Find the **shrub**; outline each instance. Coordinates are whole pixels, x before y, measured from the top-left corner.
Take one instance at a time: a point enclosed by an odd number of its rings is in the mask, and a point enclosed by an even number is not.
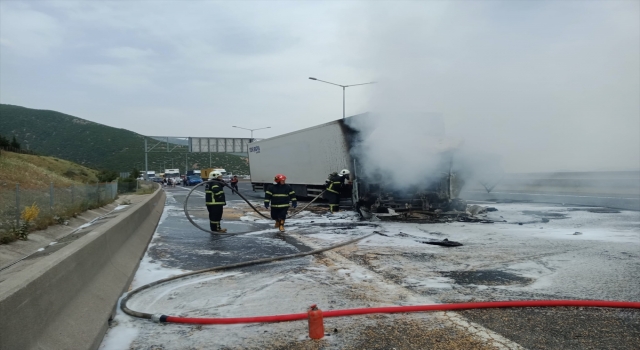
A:
[[[2,231],[1,233],[0,231],[0,244],[7,244],[13,242],[17,240],[17,238],[14,233],[10,231],[6,232]]]
[[[38,217],[40,210],[36,203],[34,203],[30,206],[24,208],[21,214],[22,223],[19,228],[15,229],[14,233],[17,238],[23,240],[27,240],[28,238],[29,229],[32,224]]]

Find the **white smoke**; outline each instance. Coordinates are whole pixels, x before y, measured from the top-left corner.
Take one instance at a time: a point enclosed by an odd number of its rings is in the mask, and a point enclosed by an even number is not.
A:
[[[433,179],[449,172],[450,163],[449,158],[452,151],[459,150],[461,145],[460,141],[445,138],[444,121],[441,114],[410,111],[376,109],[374,112],[348,119],[347,124],[360,132],[358,142],[352,147],[352,152],[364,169],[360,175],[367,177],[378,176],[388,185],[392,184],[397,188],[429,185]]]
[[[363,12],[366,19],[364,37],[354,38],[354,47],[368,53],[369,67],[377,84],[372,86],[368,120],[361,118],[353,123],[364,135],[358,150],[359,156],[394,183],[410,185],[422,182],[426,174],[435,174],[444,170],[437,153],[455,147],[454,168],[469,175],[495,177],[504,169],[508,172],[596,171],[605,170],[635,170],[640,169],[640,30],[640,7],[637,2],[602,2],[520,2],[417,2],[367,3]],[[439,114],[444,122],[444,139],[432,134],[434,113]]]

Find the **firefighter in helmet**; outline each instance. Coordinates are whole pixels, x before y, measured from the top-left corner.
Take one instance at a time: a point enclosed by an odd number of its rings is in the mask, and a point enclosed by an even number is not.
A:
[[[207,183],[205,185],[205,197],[207,209],[209,214],[210,226],[210,230],[214,232],[219,232],[223,233],[227,231],[226,229],[222,229],[220,223],[223,213],[223,208],[226,204],[224,190],[223,191],[224,186],[221,172],[217,171],[212,171],[209,175]]]
[[[264,204],[266,209],[271,208],[271,216],[274,221],[275,219],[275,227],[279,229],[281,233],[284,232],[284,225],[288,210],[291,202],[293,208],[297,208],[297,201],[295,193],[291,187],[292,186],[286,184],[286,176],[281,174],[275,175],[274,184],[270,185],[265,192]]]
[[[325,197],[329,202],[330,212],[334,213],[339,211],[339,207],[342,187],[345,183],[345,181],[349,179],[350,171],[346,169],[344,169],[339,172],[333,172],[326,181],[326,188]]]

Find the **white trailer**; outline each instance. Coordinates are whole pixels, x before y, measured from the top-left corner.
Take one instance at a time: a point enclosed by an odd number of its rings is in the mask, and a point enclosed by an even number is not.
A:
[[[275,175],[284,173],[287,177],[287,183],[292,186],[298,196],[315,196],[323,190],[326,179],[331,172],[348,169],[355,175],[352,159],[349,152],[347,129],[342,119],[324,124],[271,138],[261,140],[249,144],[249,161],[251,176],[251,180],[254,190],[264,190],[264,185],[273,183]]]
[[[343,187],[342,197],[351,199],[355,207],[362,212],[367,211],[385,212],[389,209],[400,211],[423,210],[428,211],[458,209],[466,207],[465,203],[453,199],[457,196],[452,189],[462,184],[454,183],[450,165],[451,154],[442,153],[442,157],[449,169],[449,174],[439,171],[425,175],[423,185],[398,190],[392,183],[387,183],[375,167],[367,171],[367,164],[361,164],[359,159],[352,154],[352,148],[357,139],[362,136],[359,132],[348,126],[352,118],[368,118],[366,114],[346,118],[271,138],[259,140],[249,144],[249,162],[253,189],[264,191],[266,186],[273,183],[275,175],[283,173],[297,195],[303,197],[314,197],[323,191],[329,174],[346,168],[351,172],[349,184]]]
[[[182,180],[180,176],[180,170],[178,169],[165,169],[164,178],[168,179],[173,178],[176,183],[179,184],[183,181]]]

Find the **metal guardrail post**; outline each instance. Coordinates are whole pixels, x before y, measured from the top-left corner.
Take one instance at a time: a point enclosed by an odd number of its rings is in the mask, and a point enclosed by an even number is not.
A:
[[[20,197],[19,184],[16,184],[16,228],[19,228],[20,226]]]
[[[53,213],[53,207],[54,195],[54,191],[53,182],[50,182],[50,202],[49,200],[50,208],[50,212]]]

